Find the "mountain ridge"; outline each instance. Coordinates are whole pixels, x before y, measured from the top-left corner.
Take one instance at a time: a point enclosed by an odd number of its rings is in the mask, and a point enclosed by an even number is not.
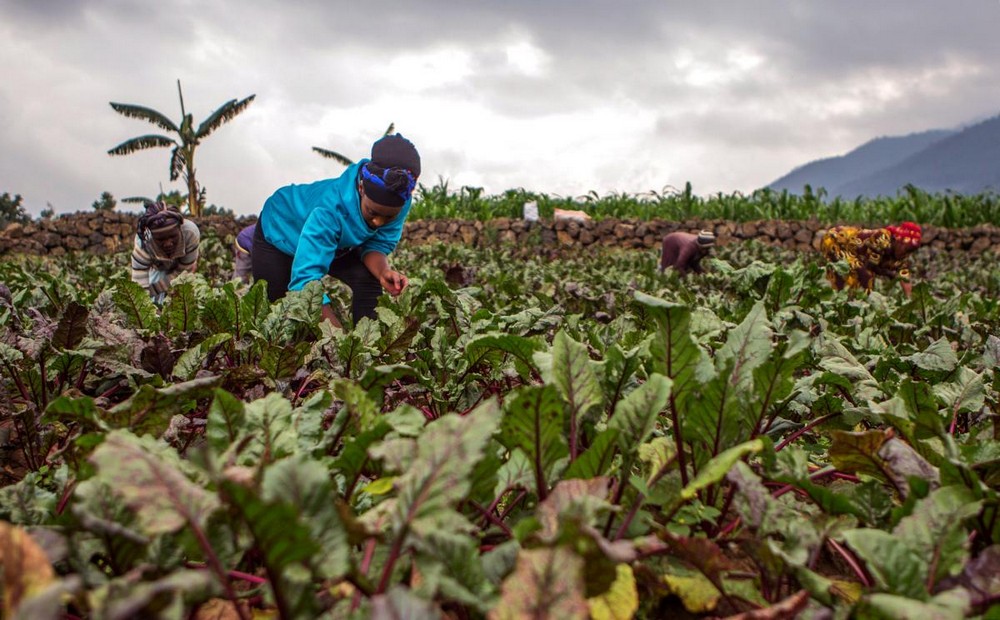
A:
[[[806,184],[814,190],[824,188],[828,197],[856,198],[861,197],[894,196],[904,187],[911,184],[931,193],[953,192],[971,194],[1000,190],[1000,115],[956,129],[932,129],[899,136],[884,136],[872,139],[843,155],[819,159],[797,167],[766,186],[770,189],[798,194],[803,193]]]

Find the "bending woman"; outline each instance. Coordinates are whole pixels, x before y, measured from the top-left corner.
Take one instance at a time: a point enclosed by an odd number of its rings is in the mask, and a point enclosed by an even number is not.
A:
[[[827,231],[821,242],[821,252],[829,262],[846,261],[848,268],[846,275],[841,275],[832,266],[827,268],[827,278],[835,290],[860,288],[868,292],[872,290],[877,276],[889,278],[899,278],[905,294],[909,296],[912,290],[908,260],[909,256],[919,248],[922,234],[920,226],[912,222],[904,222],[900,225],[874,229],[864,229],[853,226],[837,226]]]
[[[409,285],[406,276],[390,267],[387,258],[397,245],[411,205],[411,197],[420,173],[420,157],[413,144],[397,133],[382,138],[373,144],[370,159],[364,159],[346,169],[340,177],[302,185],[288,185],[277,190],[265,203],[256,228],[251,259],[254,280],[267,280],[268,297],[273,302],[290,290],[300,290],[309,282],[317,280],[328,274],[348,285],[352,292],[352,314],[355,322],[364,317],[373,317],[377,299],[384,289],[395,297]],[[323,317],[339,327],[339,322],[324,296]]]

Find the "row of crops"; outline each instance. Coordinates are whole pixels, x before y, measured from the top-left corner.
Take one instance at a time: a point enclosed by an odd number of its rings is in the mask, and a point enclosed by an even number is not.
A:
[[[964,228],[985,224],[1000,225],[1000,194],[986,193],[978,195],[930,194],[913,186],[904,187],[895,197],[858,198],[828,197],[823,189],[813,191],[808,185],[801,194],[764,189],[745,194],[739,193],[696,196],[689,183],[682,189],[669,187],[644,194],[612,193],[601,195],[595,192],[578,197],[541,194],[521,189],[509,190],[492,196],[477,187],[451,188],[443,179],[433,186],[420,186],[410,217],[416,219],[475,219],[486,220],[499,217],[521,218],[525,202],[536,202],[541,218],[551,218],[555,209],[582,210],[595,219],[612,218],[649,220],[658,219],[681,221],[696,219],[714,219],[732,221],[817,219],[825,223],[853,223],[877,226],[907,220],[947,228]]]
[[[181,277],[161,311],[127,278],[125,257],[18,258],[0,263],[0,374],[4,391],[0,405],[0,536],[4,617],[41,618],[362,618],[559,618],[708,617],[1000,618],[1000,409],[1000,266],[972,256],[953,266],[916,254],[912,298],[886,282],[868,297],[829,290],[817,259],[751,243],[718,248],[705,276],[685,279],[657,272],[655,252],[566,253],[536,248],[471,249],[444,245],[401,248],[393,260],[413,284],[399,299],[381,299],[377,317],[340,332],[317,320],[324,286],[346,321],[350,299],[334,282],[315,285],[269,306],[263,288],[227,283],[227,244],[207,238],[199,274]]]

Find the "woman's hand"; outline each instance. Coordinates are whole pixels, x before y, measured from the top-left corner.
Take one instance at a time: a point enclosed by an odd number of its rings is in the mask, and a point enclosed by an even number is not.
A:
[[[408,278],[400,272],[390,269],[386,269],[381,275],[379,279],[381,285],[391,296],[398,296],[408,285]]]

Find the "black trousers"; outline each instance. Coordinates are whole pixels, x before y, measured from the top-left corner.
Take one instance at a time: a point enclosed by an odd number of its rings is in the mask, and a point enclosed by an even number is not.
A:
[[[381,285],[363,263],[359,249],[353,249],[335,257],[328,270],[329,275],[345,283],[352,290],[352,312],[354,323],[364,317],[374,318],[377,299],[383,292]],[[254,280],[266,280],[268,298],[272,302],[284,296],[287,291],[291,276],[293,257],[286,254],[268,242],[263,235],[262,226],[258,225],[255,231],[251,256],[252,262],[252,271]]]

